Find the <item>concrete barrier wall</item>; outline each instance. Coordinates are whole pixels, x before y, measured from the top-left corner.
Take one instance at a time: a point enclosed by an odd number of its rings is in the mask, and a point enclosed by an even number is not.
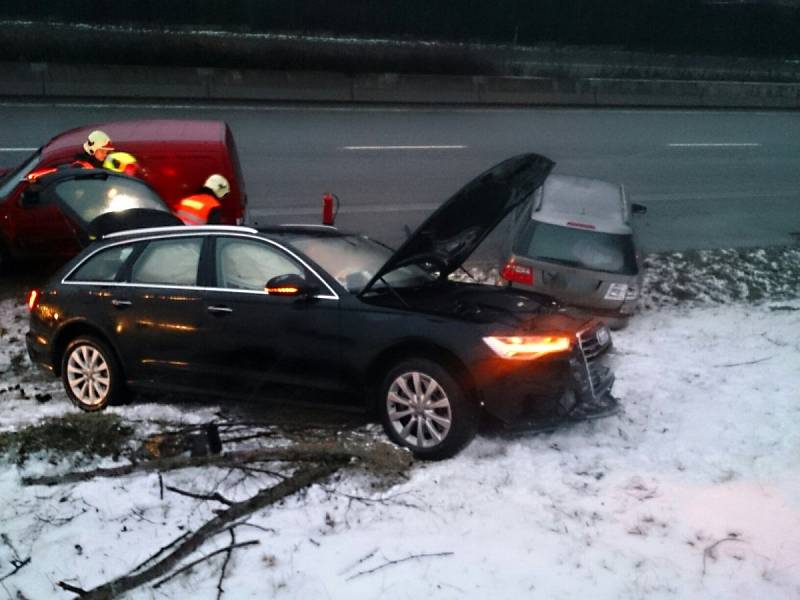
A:
[[[793,108],[800,106],[800,83],[789,83],[582,77],[574,78],[413,75],[409,74],[350,74],[325,72],[303,72],[130,66],[85,66],[37,63],[7,63],[0,63],[0,96],[35,98],[99,98],[258,101],[352,102],[365,103],[549,105],[582,106],[714,107]]]

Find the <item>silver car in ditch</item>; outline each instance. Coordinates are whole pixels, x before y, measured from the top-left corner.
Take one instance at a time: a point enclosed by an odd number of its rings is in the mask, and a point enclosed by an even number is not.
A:
[[[547,294],[580,312],[590,313],[605,319],[612,328],[623,327],[635,310],[640,294],[643,272],[641,256],[638,250],[632,221],[633,214],[646,212],[645,206],[629,203],[623,186],[596,179],[558,175],[550,175],[534,195],[531,202],[517,216],[512,234],[507,242],[505,255],[506,261],[500,275],[513,286]]]

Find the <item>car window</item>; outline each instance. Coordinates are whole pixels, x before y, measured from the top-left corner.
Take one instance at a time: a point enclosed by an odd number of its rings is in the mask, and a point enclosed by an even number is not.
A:
[[[135,263],[132,270],[131,283],[176,285],[177,286],[193,286],[197,284],[198,268],[203,239],[198,237],[151,241]]]
[[[265,243],[254,240],[220,237],[216,243],[216,267],[217,285],[224,288],[254,290],[263,290],[267,282],[274,277],[287,274],[297,274],[305,277],[304,270],[300,264],[291,259],[282,251]]]
[[[54,193],[62,201],[85,222],[89,223],[102,214],[113,212],[118,212],[130,209],[145,209],[166,210],[164,203],[152,190],[143,183],[137,180],[118,177],[104,179],[90,179],[86,178],[72,179],[54,184]]]
[[[514,253],[521,256],[549,261],[585,269],[614,273],[632,275],[637,273],[637,269],[633,241],[631,235],[606,233],[595,231],[579,229],[535,221],[529,221],[514,244]]]
[[[393,251],[378,243],[365,237],[352,235],[334,237],[294,236],[291,243],[324,269],[351,293],[359,293],[392,255]],[[385,275],[384,279],[393,287],[412,287],[422,285],[436,279],[433,275],[417,265],[413,264],[395,269]],[[384,283],[378,282],[375,287],[382,287]]]
[[[82,264],[70,277],[70,281],[114,281],[119,270],[134,250],[134,244],[115,246],[101,251],[95,254]]]

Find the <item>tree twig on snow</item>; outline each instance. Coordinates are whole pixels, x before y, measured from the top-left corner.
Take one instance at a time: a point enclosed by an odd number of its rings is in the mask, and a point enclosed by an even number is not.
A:
[[[12,559],[10,562],[13,568],[13,570],[7,574],[0,577],[0,582],[1,582],[11,577],[21,570],[24,567],[31,562],[31,557],[28,557],[24,559]]]
[[[57,586],[66,591],[73,593],[82,598],[86,596],[87,591],[81,588],[67,583],[63,581],[57,582]]]
[[[347,582],[357,577],[370,574],[387,567],[409,561],[423,558],[427,558],[451,556],[455,552],[443,552],[439,553],[415,554],[401,559],[393,560],[388,561],[371,569],[358,572],[348,577]]]
[[[221,569],[219,579],[217,585],[217,600],[221,599],[224,592],[222,585],[226,574],[226,570],[232,554],[233,549],[236,545],[235,531],[232,526],[229,530],[231,541],[231,545],[230,545]]]
[[[134,573],[140,570],[153,561],[165,552],[174,546],[179,543],[192,533],[188,531],[171,541],[170,543],[162,547],[155,553],[135,567],[130,573]]]
[[[31,555],[23,559],[19,554],[8,535],[3,532],[0,536],[0,538],[5,546],[6,545],[12,552],[12,560],[8,561],[13,568],[13,570],[7,574],[0,577],[0,582],[10,578],[31,562]]]
[[[376,547],[371,551],[338,573],[339,575],[343,575],[348,572],[352,570],[371,558],[378,552],[379,548]]]
[[[717,556],[714,550],[724,542],[745,542],[742,539],[732,536],[727,537],[723,538],[708,546],[703,551],[703,564],[702,575],[704,576],[706,573],[707,559],[716,560]]]
[[[195,499],[203,500],[216,501],[229,506],[233,505],[235,503],[222,496],[219,492],[215,492],[212,494],[203,494],[191,492],[167,485],[164,489],[178,494]]]
[[[774,357],[771,356],[763,358],[750,361],[712,365],[715,368],[726,368],[740,366],[752,365],[762,363],[772,359]]]
[[[182,560],[197,550],[208,538],[225,530],[230,523],[289,496],[330,475],[347,463],[344,459],[301,468],[291,477],[269,488],[264,488],[251,498],[234,504],[222,511],[191,534],[170,553],[156,563],[142,570],[138,569],[88,591],[83,597],[92,600],[109,600],[165,575]]]
[[[197,565],[221,553],[228,553],[228,558],[233,549],[259,544],[259,540],[248,540],[248,541],[235,544],[219,549],[201,557],[184,566],[163,578],[153,585],[153,588],[156,589],[172,579],[185,572],[190,570]],[[227,557],[225,563],[227,565]]]

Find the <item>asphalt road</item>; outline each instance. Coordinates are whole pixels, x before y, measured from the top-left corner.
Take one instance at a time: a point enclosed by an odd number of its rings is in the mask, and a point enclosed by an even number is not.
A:
[[[403,225],[413,227],[470,178],[512,154],[534,151],[555,159],[557,173],[597,177],[625,184],[633,201],[648,205],[648,213],[638,222],[642,244],[647,251],[796,244],[800,230],[800,114],[791,112],[576,109],[488,109],[319,106],[94,104],[0,103],[0,166],[13,165],[57,132],[76,126],[113,120],[144,118],[195,118],[224,119],[231,125],[237,141],[254,219],[259,222],[318,222],[322,192],[331,191],[343,202],[337,222],[340,227],[360,230],[396,246],[404,238]]]

